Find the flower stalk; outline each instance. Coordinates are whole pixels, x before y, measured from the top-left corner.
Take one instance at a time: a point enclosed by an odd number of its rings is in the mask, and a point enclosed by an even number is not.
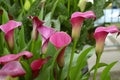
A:
[[[61,76],[62,74],[63,68],[60,68],[59,72],[59,76],[58,80],[61,80]]]
[[[68,12],[68,16],[70,13],[70,8],[71,0],[68,0],[68,4],[67,6]]]
[[[72,65],[72,63],[74,56],[75,51],[77,42],[76,38],[74,41],[73,39],[73,45],[71,55],[69,64],[67,76],[67,80],[70,80],[70,77],[69,76]]]
[[[53,34],[50,38],[50,42],[55,46],[57,50],[63,47],[63,48],[58,55],[57,60],[57,62],[60,68],[62,68],[64,65],[64,53],[67,46],[68,45],[70,44],[71,40],[71,38],[67,33],[63,32],[57,32]]]
[[[97,53],[96,54],[96,61],[94,73],[93,78],[93,80],[96,80],[97,73],[98,69],[98,66],[100,61],[101,55],[97,55]],[[102,54],[103,53],[98,53],[98,54]]]
[[[34,50],[35,40],[32,40],[31,47],[30,51],[33,52]]]

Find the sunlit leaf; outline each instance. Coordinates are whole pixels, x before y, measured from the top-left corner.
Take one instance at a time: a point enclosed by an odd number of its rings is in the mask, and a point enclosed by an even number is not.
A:
[[[113,62],[106,67],[102,72],[100,77],[101,79],[102,80],[109,80],[110,78],[109,74],[110,76],[110,71],[113,66],[118,62],[116,61],[114,62]]]
[[[87,55],[93,48],[94,47],[90,47],[86,49],[81,53],[80,52],[79,58],[78,56],[77,61],[75,67],[74,65],[71,72],[70,77],[72,80],[79,80],[80,79],[82,75],[82,71],[83,67],[85,67],[86,64],[87,66],[87,60],[86,62],[87,56]],[[76,73],[77,73],[77,74],[76,75]]]

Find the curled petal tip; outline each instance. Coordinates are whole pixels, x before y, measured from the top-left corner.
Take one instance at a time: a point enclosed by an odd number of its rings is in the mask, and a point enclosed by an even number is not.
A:
[[[37,27],[41,26],[44,22],[45,21],[39,20],[40,19],[36,16],[29,16],[28,18],[32,19],[33,25],[36,25],[36,27]],[[33,26],[33,27],[34,27],[35,26]]]
[[[17,55],[19,56],[23,56],[27,59],[31,58],[33,55],[31,52],[27,51],[22,51],[24,52],[21,52]]]
[[[101,32],[114,33],[119,32],[120,32],[120,31],[119,31],[117,26],[113,26],[105,27],[101,26],[97,28],[96,29],[94,35],[95,35],[100,32]]]
[[[96,17],[93,11],[89,11],[85,12],[81,13],[83,12],[74,12],[71,17],[71,20],[75,18],[79,18],[77,17],[86,19],[88,18],[91,18],[96,19]]]
[[[10,54],[0,57],[0,64],[4,64],[9,62],[12,61],[18,60],[19,58],[23,56],[27,59],[32,57],[34,55],[32,53],[27,51],[22,51],[24,52],[21,52],[17,54]]]

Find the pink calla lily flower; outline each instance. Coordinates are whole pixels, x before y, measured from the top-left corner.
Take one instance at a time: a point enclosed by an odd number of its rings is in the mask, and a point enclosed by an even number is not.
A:
[[[53,28],[47,27],[43,25],[44,22],[40,20],[39,19],[39,18],[35,16],[35,17],[30,16],[30,17],[33,21],[33,29],[32,36],[34,37],[31,37],[35,40],[37,38],[38,34],[38,32],[41,34],[42,38],[42,53],[46,53],[47,49],[47,47],[49,40],[50,36],[54,33],[55,33],[55,30]]]
[[[27,51],[22,51],[24,52],[21,52],[17,54],[10,54],[0,57],[0,64],[4,64],[9,62],[18,60],[19,58],[23,56],[27,59],[32,57],[34,55],[32,53]]]
[[[21,22],[17,22],[13,20],[10,20],[9,22],[0,26],[0,28],[5,34],[5,39],[7,42],[10,49],[13,50],[14,46],[14,34],[13,36],[14,32],[14,29],[22,25],[22,23]]]
[[[115,26],[111,26],[107,27],[100,27],[96,28],[94,35],[96,42],[96,52],[97,54],[101,54],[103,51],[104,47],[104,43],[106,38],[109,32],[110,33],[115,33],[119,32],[118,28]]]
[[[62,49],[57,58],[58,65],[61,67],[63,67],[64,63],[64,52],[67,45],[70,44],[71,40],[71,38],[67,33],[63,32],[57,32],[53,34],[50,38],[50,42],[58,49],[61,49],[59,48],[64,47],[63,50]]]
[[[51,57],[46,57],[48,58],[42,59],[42,58],[35,60],[31,63],[31,68],[33,72],[33,79],[38,76],[39,72],[39,71],[45,63],[47,63],[50,58]]]
[[[53,28],[45,27],[47,26],[42,26],[38,28],[38,32],[41,34],[42,38],[42,53],[46,53],[49,40],[50,36],[55,33],[55,30]]]
[[[75,12],[71,15],[71,19],[70,19],[72,26],[72,37],[75,38],[79,38],[80,33],[83,22],[85,19],[94,18],[95,20],[96,17],[93,11],[88,11],[83,13],[81,12]]]
[[[6,80],[7,76],[16,77],[25,75],[26,72],[25,71],[22,67],[22,65],[18,62],[20,61],[13,61],[11,62],[10,62],[4,65],[0,70],[0,80]]]
[[[37,31],[38,27],[42,26],[44,22],[40,20],[39,19],[37,16],[32,17],[34,16],[29,16],[30,19],[31,17],[33,26],[32,36],[31,36],[33,40],[36,40],[38,36],[38,29]]]

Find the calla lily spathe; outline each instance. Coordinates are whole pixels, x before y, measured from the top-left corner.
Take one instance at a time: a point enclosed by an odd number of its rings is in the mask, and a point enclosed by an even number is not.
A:
[[[40,20],[39,19],[37,16],[32,17],[34,16],[29,16],[30,20],[31,18],[32,20],[33,27],[32,34],[31,38],[34,40],[36,40],[38,36],[38,29],[37,31],[38,27],[42,26],[44,22]]]
[[[53,28],[45,27],[47,26],[42,26],[38,28],[38,32],[41,34],[42,38],[42,53],[46,53],[49,40],[49,39],[51,36],[52,35],[56,32],[55,31]]]
[[[0,28],[5,34],[5,39],[7,42],[10,49],[13,50],[14,46],[14,29],[22,25],[22,23],[21,22],[17,22],[13,20],[8,21],[6,24],[1,25]]]
[[[17,77],[25,75],[26,72],[25,71],[22,67],[22,66],[19,61],[11,61],[13,62],[6,63],[0,70],[0,80],[7,80],[5,79],[9,76],[13,77]]]
[[[101,54],[103,51],[104,47],[104,43],[106,38],[109,32],[110,33],[116,33],[120,31],[118,30],[117,26],[114,26],[102,27],[103,26],[96,28],[94,35],[94,37],[96,41],[96,52],[97,54]]]
[[[35,60],[31,63],[31,67],[33,71],[40,70],[44,63],[45,64],[50,58],[51,57],[46,57],[48,58],[42,59],[42,58]]]
[[[31,67],[33,74],[33,79],[37,77],[39,73],[39,71],[45,63],[47,63],[50,58],[51,57],[48,57],[44,59],[40,58],[36,60],[35,60],[31,63]]]
[[[80,35],[81,28],[84,20],[87,19],[91,18],[95,19],[96,17],[93,11],[88,11],[83,13],[81,12],[75,12],[71,15],[71,19],[70,19],[72,26],[72,37],[76,39],[78,39]]]
[[[5,64],[12,61],[16,61],[21,57],[23,56],[24,58],[28,59],[32,57],[34,55],[30,52],[28,51],[25,51],[21,52],[17,54],[10,54],[3,56],[0,57],[0,64]]]
[[[59,54],[57,58],[58,65],[61,67],[63,67],[64,63],[64,53],[66,46],[70,44],[71,40],[71,38],[67,33],[63,32],[57,32],[53,34],[50,38],[50,42],[58,49],[62,48],[63,47],[64,47]]]
[[[35,41],[38,35],[38,31],[42,37],[42,53],[46,53],[47,49],[47,47],[49,40],[50,36],[54,33],[55,33],[55,30],[54,29],[43,25],[44,21],[39,20],[39,18],[35,16],[35,17],[30,16],[30,17],[33,21],[33,26],[32,37]]]

